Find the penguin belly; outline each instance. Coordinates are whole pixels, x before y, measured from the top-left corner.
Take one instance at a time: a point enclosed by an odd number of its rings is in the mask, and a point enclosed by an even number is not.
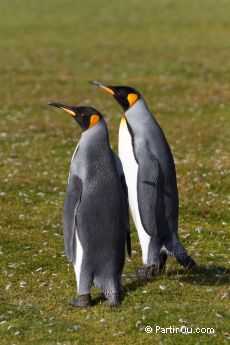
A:
[[[145,231],[142,224],[139,211],[137,193],[137,183],[138,165],[135,158],[131,135],[128,129],[126,120],[124,115],[121,120],[119,131],[119,156],[121,160],[125,176],[128,189],[128,194],[129,204],[131,211],[134,223],[136,227],[142,251],[142,261],[144,265],[148,265],[148,258],[149,246],[151,238]]]

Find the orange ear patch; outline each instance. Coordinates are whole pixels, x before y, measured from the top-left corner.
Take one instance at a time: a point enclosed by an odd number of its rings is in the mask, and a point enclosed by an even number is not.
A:
[[[138,98],[138,95],[133,93],[128,94],[128,97],[127,97],[129,104],[130,107],[135,103]]]
[[[91,115],[90,119],[90,123],[89,128],[93,127],[95,124],[99,122],[100,118],[99,116],[94,114],[95,115]]]

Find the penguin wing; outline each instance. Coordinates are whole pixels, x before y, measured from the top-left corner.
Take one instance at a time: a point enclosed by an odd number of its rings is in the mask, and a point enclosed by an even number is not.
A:
[[[128,194],[128,189],[126,183],[125,176],[123,173],[121,176],[121,182],[124,193],[126,198],[127,208],[127,223],[128,221],[127,228],[127,236],[126,240],[127,250],[129,257],[131,257],[131,241],[130,228],[129,211]]]
[[[129,223],[130,225],[129,214],[129,209],[128,194],[128,190],[125,177],[122,166],[121,162],[118,156],[114,154],[115,160],[116,165],[118,173],[120,177],[122,187],[125,197],[127,208],[127,236],[126,240],[127,250],[129,257],[131,257],[131,241],[130,228]]]
[[[156,235],[156,209],[157,189],[157,185],[159,173],[159,164],[157,159],[155,155],[151,152],[145,149],[145,150],[139,153],[140,160],[138,162],[137,190],[138,204],[141,221],[145,231],[150,237]]]
[[[76,211],[81,199],[82,189],[82,180],[76,175],[74,175],[70,177],[68,185],[64,204],[63,221],[63,229],[65,254],[70,262],[73,260],[73,243],[75,227],[75,219]]]

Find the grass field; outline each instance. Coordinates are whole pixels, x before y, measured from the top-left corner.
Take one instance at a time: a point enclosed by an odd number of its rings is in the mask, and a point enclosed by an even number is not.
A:
[[[99,0],[91,1],[57,0],[37,1],[1,0],[0,7],[0,96],[1,104],[0,151],[1,259],[0,344],[227,344],[230,337],[227,275],[229,264],[229,210],[230,200],[227,194],[229,190],[230,77],[230,2],[226,0],[213,0],[113,1]],[[79,105],[91,105],[105,113],[113,149],[117,151],[117,136],[121,109],[112,98],[86,83],[93,79],[113,84],[126,84],[137,88],[142,92],[164,131],[173,150],[177,169],[180,204],[179,233],[184,245],[200,266],[197,273],[186,273],[171,257],[165,275],[145,282],[127,278],[123,280],[124,289],[122,307],[111,311],[105,303],[99,303],[88,309],[75,310],[67,305],[75,296],[75,279],[73,269],[64,256],[63,249],[61,216],[70,160],[81,132],[70,117],[46,106],[48,100]],[[155,333],[155,325],[162,326],[214,327],[215,335],[197,334],[171,334]],[[133,273],[134,267],[141,264],[139,247],[135,230],[132,225],[132,260],[126,260],[125,274]],[[150,335],[143,330],[148,325],[154,328]],[[98,291],[94,289],[93,296],[97,301]]]

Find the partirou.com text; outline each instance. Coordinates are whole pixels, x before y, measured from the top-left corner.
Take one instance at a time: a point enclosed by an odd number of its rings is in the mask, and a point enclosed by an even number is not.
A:
[[[179,333],[184,334],[195,334],[193,333],[200,334],[215,334],[215,329],[211,327],[209,328],[208,326],[207,328],[203,327],[204,328],[196,327],[189,327],[184,325],[180,327],[171,326],[167,327],[161,327],[157,325],[155,327],[147,326],[145,328],[145,332],[148,333],[154,333],[173,334]]]

